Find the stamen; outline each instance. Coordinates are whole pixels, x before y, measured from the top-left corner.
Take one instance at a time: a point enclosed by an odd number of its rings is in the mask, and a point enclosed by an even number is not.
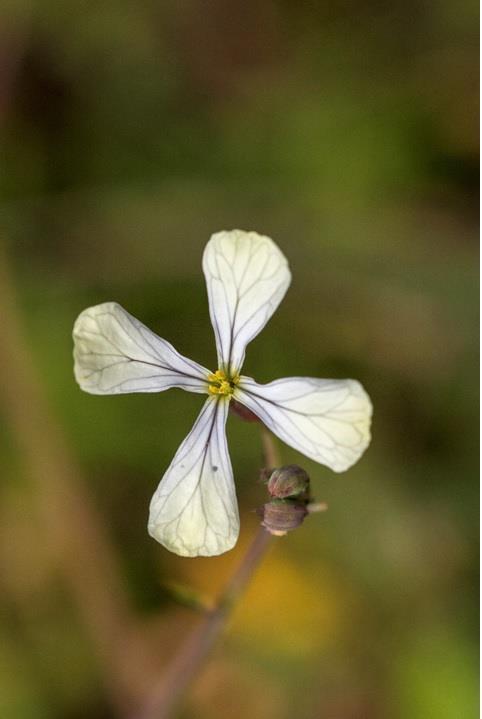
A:
[[[219,369],[215,372],[208,375],[208,391],[210,394],[217,395],[230,396],[233,394],[235,386],[239,383],[239,373],[231,377],[228,377],[225,371]]]

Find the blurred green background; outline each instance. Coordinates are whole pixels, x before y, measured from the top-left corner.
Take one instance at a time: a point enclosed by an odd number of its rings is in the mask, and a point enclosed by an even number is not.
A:
[[[181,583],[214,597],[239,561],[258,521],[253,511],[266,497],[257,475],[262,462],[258,428],[232,417],[228,431],[243,529],[237,549],[219,558],[187,560],[169,554],[146,535],[147,508],[157,482],[195,419],[203,398],[174,390],[161,395],[93,397],[81,393],[72,376],[71,329],[76,315],[88,305],[115,299],[184,354],[215,370],[214,344],[200,262],[204,246],[212,231],[237,227],[271,235],[289,258],[294,278],[286,299],[263,333],[248,348],[245,372],[262,382],[289,375],[359,378],[370,393],[375,407],[372,445],[360,463],[340,477],[280,445],[283,462],[299,462],[311,473],[314,495],[329,504],[329,512],[309,519],[295,534],[278,540],[237,609],[226,634],[190,690],[178,715],[186,719],[289,719],[468,719],[477,715],[478,535],[478,242],[477,5],[473,2],[275,1],[82,2],[12,0],[1,11],[2,212],[3,216],[1,400],[0,583],[3,609],[0,630],[0,717],[16,719],[105,719],[129,716],[196,622],[196,611],[181,604],[175,586]]]

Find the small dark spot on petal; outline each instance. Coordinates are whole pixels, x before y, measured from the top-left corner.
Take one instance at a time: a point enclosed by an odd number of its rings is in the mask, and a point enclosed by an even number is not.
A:
[[[217,472],[218,468],[217,466],[212,466],[212,470],[213,472]]]

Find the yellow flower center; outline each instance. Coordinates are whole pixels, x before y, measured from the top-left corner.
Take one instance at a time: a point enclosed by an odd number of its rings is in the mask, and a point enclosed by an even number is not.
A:
[[[218,369],[216,372],[208,375],[208,392],[213,395],[219,395],[230,396],[233,394],[234,390],[240,379],[238,374],[231,377],[227,375],[223,370]]]

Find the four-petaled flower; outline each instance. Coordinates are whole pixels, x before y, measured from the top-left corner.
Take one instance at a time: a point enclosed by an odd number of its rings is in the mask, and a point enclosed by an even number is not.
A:
[[[361,385],[355,380],[330,380],[299,377],[276,380],[264,385],[240,374],[247,344],[261,331],[280,303],[290,283],[291,275],[284,255],[270,238],[251,232],[235,231],[214,233],[204,250],[203,262],[218,358],[218,370],[212,372],[179,354],[172,345],[155,334],[116,303],[110,302],[91,307],[81,313],[74,326],[75,377],[82,389],[93,394],[108,394],[161,391],[174,387],[209,395],[197,420],[164,475],[151,501],[148,528],[150,535],[170,550],[182,556],[218,555],[232,548],[238,538],[239,518],[231,464],[226,441],[225,426],[230,402],[233,398],[254,413],[267,427],[287,444],[314,460],[338,472],[348,469],[361,455],[370,441],[371,401]]]

